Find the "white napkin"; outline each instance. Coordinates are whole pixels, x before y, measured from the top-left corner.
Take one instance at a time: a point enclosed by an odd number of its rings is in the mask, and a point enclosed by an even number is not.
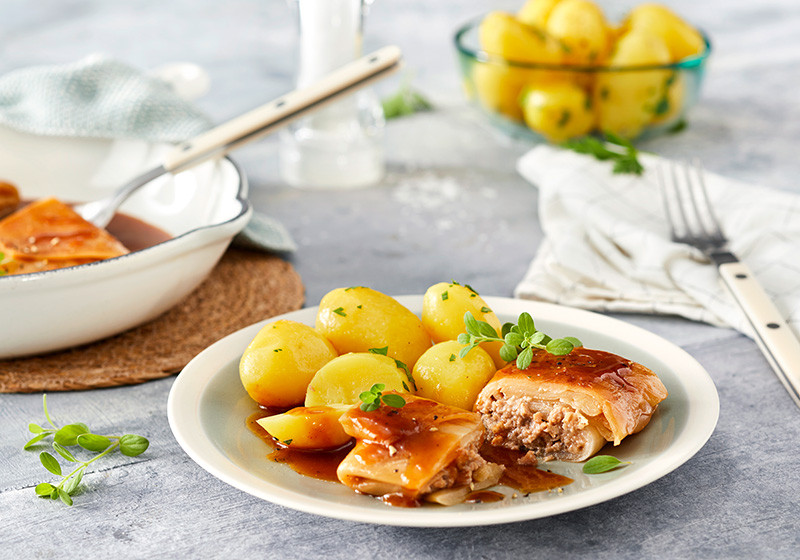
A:
[[[518,160],[518,172],[540,190],[539,215],[545,238],[527,272],[515,290],[516,297],[545,300],[598,311],[669,314],[734,328],[752,337],[750,325],[720,283],[715,266],[708,264],[697,249],[671,242],[657,181],[656,166],[662,163],[658,157],[643,153],[640,158],[645,167],[644,175],[612,174],[612,164],[559,148],[539,145]],[[707,172],[706,183],[710,200],[730,242],[730,249],[748,265],[794,330],[800,333],[800,197],[791,193],[741,183]]]

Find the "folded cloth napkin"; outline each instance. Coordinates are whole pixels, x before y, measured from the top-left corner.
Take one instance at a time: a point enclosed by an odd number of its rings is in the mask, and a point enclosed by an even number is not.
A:
[[[657,181],[657,166],[665,162],[655,155],[640,154],[645,171],[641,176],[612,173],[612,164],[552,146],[538,146],[523,156],[516,165],[521,175],[540,189],[539,214],[545,237],[523,280],[515,288],[516,297],[545,300],[598,311],[669,314],[734,328],[752,337],[752,330],[738,307],[720,284],[715,266],[710,265],[697,249],[670,241],[670,232]],[[709,198],[734,253],[748,265],[796,332],[800,332],[800,267],[796,258],[800,251],[800,198],[795,194],[737,182],[712,173],[705,174]]]
[[[96,55],[91,56],[71,64],[22,68],[0,77],[0,124],[18,130],[38,135],[143,140],[151,142],[179,142],[212,127],[211,120],[189,101],[178,95],[167,82],[114,59]],[[293,251],[297,247],[283,224],[266,216],[254,214],[253,220],[233,242],[250,247],[276,251]]]

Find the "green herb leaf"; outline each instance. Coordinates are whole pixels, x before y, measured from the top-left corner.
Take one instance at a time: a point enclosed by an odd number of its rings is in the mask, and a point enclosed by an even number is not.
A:
[[[630,462],[624,462],[612,456],[606,455],[599,455],[590,459],[584,464],[582,469],[585,474],[597,474],[605,472],[630,464]]]
[[[83,476],[86,467],[78,470],[70,477],[64,482],[63,488],[70,496],[74,495],[77,491]]]
[[[518,369],[523,370],[527,368],[531,365],[533,354],[533,347],[527,347],[518,355],[516,363]]]
[[[625,173],[641,175],[645,169],[638,160],[638,151],[629,140],[607,130],[604,134],[604,140],[591,136],[566,141],[562,146],[575,152],[590,155],[601,161],[613,160],[613,173]]]
[[[84,449],[95,452],[101,452],[108,448],[111,444],[111,440],[105,436],[89,433],[82,434],[77,437],[77,444]]]
[[[73,501],[70,495],[62,488],[58,488],[58,496],[61,500],[64,503],[69,506],[73,506]]]
[[[84,424],[76,424],[67,425],[59,429],[54,436],[54,441],[59,444],[65,446],[71,446],[76,445],[77,437],[82,434],[89,432],[88,427]]]
[[[53,449],[60,455],[65,459],[70,462],[78,462],[77,460],[67,448],[55,441],[52,444]]]
[[[119,446],[120,452],[124,455],[134,457],[132,456],[137,456],[146,451],[149,446],[149,441],[142,436],[130,434],[127,434],[120,437],[119,442]]]
[[[389,394],[380,396],[383,403],[394,408],[402,408],[406,403],[405,399],[401,396],[394,393]]]
[[[398,91],[394,94],[386,98],[382,101],[382,105],[384,116],[387,120],[413,114],[417,112],[431,110],[433,105],[420,93],[412,89],[408,82],[404,82]]]
[[[24,444],[23,449],[28,450],[34,445],[42,440],[50,434],[48,433],[40,433],[29,440]]]
[[[452,362],[456,360],[457,358],[455,354],[451,354],[449,358],[449,361]]]
[[[384,346],[386,347],[378,348],[372,348],[368,349],[369,354],[370,353],[377,354],[387,356],[388,354],[388,346]]]
[[[448,300],[449,296],[447,291],[444,291],[441,295],[441,300],[444,301]]]
[[[515,345],[506,344],[501,347],[499,351],[499,354],[502,360],[509,362],[516,360],[518,356],[518,352]]]
[[[343,308],[344,307],[339,307],[333,310],[332,311],[332,312],[343,317],[346,317],[347,315]]]
[[[40,483],[34,489],[36,494],[41,497],[48,497],[48,499],[55,488],[52,484],[48,483]]]
[[[61,476],[62,472],[61,466],[54,456],[44,450],[39,456],[42,464],[50,473]]]
[[[560,356],[568,354],[572,351],[574,347],[572,343],[571,343],[565,339],[555,339],[546,344],[546,350],[550,353],[554,355]]]
[[[43,432],[45,428],[43,428],[37,424],[33,423],[28,424],[28,428],[31,433],[38,434]]]

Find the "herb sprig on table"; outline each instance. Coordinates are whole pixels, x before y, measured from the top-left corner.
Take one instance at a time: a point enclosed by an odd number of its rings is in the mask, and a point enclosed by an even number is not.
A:
[[[611,132],[605,132],[603,139],[591,136],[568,140],[562,146],[579,153],[590,155],[601,161],[609,160],[613,161],[613,172],[621,174],[625,173],[639,175],[643,174],[644,168],[638,158],[639,152],[629,140]]]
[[[60,427],[55,424],[50,416],[47,406],[46,393],[43,397],[44,414],[47,422],[44,426],[31,422],[28,427],[29,431],[35,435],[24,446],[24,450],[31,450],[46,439],[52,437],[51,448],[65,460],[76,467],[65,475],[61,464],[55,456],[47,451],[41,451],[39,457],[42,464],[49,472],[62,478],[59,483],[42,482],[35,487],[35,493],[42,498],[59,499],[67,505],[73,505],[72,497],[78,492],[83,477],[88,467],[97,460],[118,450],[124,455],[133,457],[142,454],[149,447],[149,441],[142,436],[130,434],[120,435],[103,435],[92,433],[85,423],[72,423]],[[67,448],[76,446],[95,454],[93,458],[83,461]]]
[[[496,331],[489,323],[476,319],[469,310],[464,317],[466,332],[458,335],[458,343],[466,345],[459,353],[462,358],[477,345],[484,342],[504,342],[499,352],[502,359],[506,361],[516,360],[516,364],[519,369],[526,369],[531,363],[534,349],[543,349],[554,355],[567,355],[576,347],[582,346],[581,341],[574,337],[567,337],[555,339],[536,329],[534,321],[530,314],[526,312],[521,313],[516,324],[512,323],[507,323],[502,326],[501,334],[499,338]]]

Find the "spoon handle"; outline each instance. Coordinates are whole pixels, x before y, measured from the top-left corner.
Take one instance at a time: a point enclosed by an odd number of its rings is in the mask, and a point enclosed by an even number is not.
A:
[[[402,56],[400,49],[395,46],[387,46],[341,67],[306,88],[295,90],[178,145],[166,155],[162,165],[166,171],[174,173],[182,171],[213,157],[222,156],[248,142],[255,140],[324,105],[390,74],[400,68]]]

